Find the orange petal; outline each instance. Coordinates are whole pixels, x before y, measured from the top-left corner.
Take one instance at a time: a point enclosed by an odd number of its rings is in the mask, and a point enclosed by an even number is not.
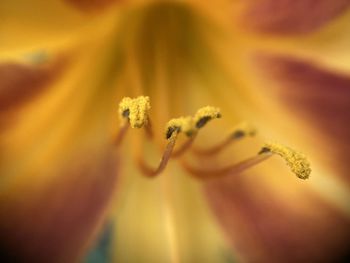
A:
[[[120,2],[123,0],[63,0],[66,2],[83,11],[91,12],[92,11],[94,12],[102,10],[118,2]]]
[[[281,182],[273,187],[272,181],[276,173],[271,168],[269,174],[264,172],[236,175],[211,181],[205,185],[208,200],[217,218],[238,256],[246,262],[340,262],[347,250],[347,245],[350,240],[350,221],[311,192],[307,191],[307,185],[288,178],[281,178]],[[261,177],[269,177],[268,183],[262,182]],[[255,183],[251,178],[259,178],[260,183]]]
[[[45,167],[46,173],[45,178],[32,173],[32,179],[28,182],[27,180],[21,181],[9,188],[3,189],[0,195],[0,233],[1,259],[7,258],[11,262],[77,262],[89,245],[103,222],[109,202],[116,187],[117,172],[116,157],[111,149],[100,149],[87,152],[78,156],[71,156],[66,163],[55,168]]]
[[[243,15],[243,22],[249,27],[257,31],[271,33],[293,34],[308,33],[316,30],[323,26],[327,23],[346,12],[350,4],[348,0],[296,0],[258,0],[254,1],[251,1]]]
[[[97,14],[82,12],[66,2],[62,0],[52,0],[48,1],[34,0],[29,1],[23,0],[15,0],[11,1],[0,1],[0,15],[1,19],[0,30],[0,57],[5,58],[15,58],[24,54],[30,54],[37,51],[56,52],[63,49],[69,48],[78,44],[89,42],[102,36],[108,31],[113,30],[116,15],[115,12],[101,12]]]
[[[333,165],[334,169],[347,178],[350,167],[350,146],[348,142],[350,131],[349,117],[350,107],[350,76],[334,72],[321,68],[306,61],[302,61],[286,57],[265,56],[259,58],[260,64],[260,70],[271,80],[274,85],[269,85],[268,92],[278,100],[285,106],[290,114],[298,119],[303,121],[313,132],[312,137],[306,143],[310,148],[317,149],[316,155],[322,158],[321,160],[325,164]]]

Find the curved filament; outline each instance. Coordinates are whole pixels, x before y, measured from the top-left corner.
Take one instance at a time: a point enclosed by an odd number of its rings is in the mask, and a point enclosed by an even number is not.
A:
[[[220,168],[210,170],[199,167],[197,167],[193,166],[186,162],[182,162],[182,164],[186,171],[187,171],[193,176],[198,179],[214,179],[220,177],[236,174],[240,173],[266,160],[272,156],[272,154],[270,153],[262,153],[235,164]]]
[[[173,150],[175,146],[176,140],[178,133],[174,132],[170,138],[168,144],[167,144],[160,161],[158,165],[155,169],[147,165],[144,159],[143,158],[139,158],[138,163],[140,169],[143,173],[145,175],[149,177],[154,177],[160,174],[166,167],[168,162],[171,157]]]
[[[121,143],[125,137],[126,134],[128,130],[129,126],[128,124],[124,124],[120,129],[121,130],[119,130],[114,142],[115,146],[118,147],[122,144]]]
[[[191,147],[196,137],[196,135],[192,135],[194,136],[188,138],[185,143],[182,144],[177,150],[173,151],[171,158],[177,158],[181,156],[188,151]]]

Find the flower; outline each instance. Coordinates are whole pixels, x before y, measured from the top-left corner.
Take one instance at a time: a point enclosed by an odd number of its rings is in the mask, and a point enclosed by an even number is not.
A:
[[[347,172],[349,167],[348,116],[350,104],[348,55],[348,1],[273,0],[221,2],[211,4],[200,1],[85,1],[81,0],[23,1],[2,1],[0,8],[1,23],[0,30],[0,169],[1,173],[0,208],[1,257],[12,261],[59,262],[78,262],[94,244],[107,219],[114,221],[114,237],[109,249],[112,262],[223,262],[234,259],[251,262],[306,262],[335,261],[344,257],[349,239],[349,197]],[[278,155],[284,158],[291,170],[303,179],[309,176],[309,162],[293,148],[305,151],[312,164],[313,176],[305,182],[293,176]],[[165,149],[159,167],[150,166],[159,159],[158,146]],[[264,143],[267,138],[285,142],[289,147],[274,143]]]

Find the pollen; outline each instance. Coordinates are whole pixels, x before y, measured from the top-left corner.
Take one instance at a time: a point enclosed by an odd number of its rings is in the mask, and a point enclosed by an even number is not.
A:
[[[295,175],[301,179],[308,179],[311,172],[310,164],[305,156],[301,153],[295,151],[295,150],[277,143],[270,143],[270,142],[265,144],[261,152],[261,153],[266,152],[270,152],[276,154],[280,156],[285,160],[287,164],[291,169],[291,170]]]
[[[252,125],[250,123],[244,122],[239,124],[233,128],[231,133],[233,138],[236,139],[247,136],[255,136],[257,132],[256,128]]]
[[[174,132],[181,132],[185,133],[189,137],[196,133],[196,130],[193,119],[191,116],[186,116],[188,117],[181,117],[172,119],[169,121],[168,122],[166,126],[166,138],[169,139],[173,133]]]
[[[211,120],[218,118],[221,118],[221,113],[219,108],[214,107],[210,106],[205,106],[207,107],[200,108],[196,113],[193,119],[195,124],[196,128],[199,129],[206,125],[206,123],[210,121]]]
[[[124,125],[127,121],[129,122],[131,127],[134,128],[141,128],[148,123],[149,117],[149,111],[151,107],[149,97],[145,96],[140,96],[136,98],[124,97],[122,100],[119,105],[119,113],[122,121],[122,125]]]

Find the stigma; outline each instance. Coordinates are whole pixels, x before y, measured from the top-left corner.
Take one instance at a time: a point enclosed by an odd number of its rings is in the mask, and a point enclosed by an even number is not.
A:
[[[268,142],[263,145],[258,153],[248,158],[230,165],[219,167],[216,165],[210,169],[199,167],[185,160],[186,154],[190,154],[200,159],[206,157],[206,162],[211,163],[209,158],[216,157],[222,151],[227,150],[230,144],[240,140],[255,136],[258,130],[251,124],[247,122],[243,122],[235,125],[221,141],[214,146],[198,148],[194,143],[199,132],[211,121],[223,117],[219,108],[211,106],[200,107],[194,115],[183,116],[171,119],[165,124],[165,138],[167,142],[159,161],[157,165],[149,165],[141,155],[138,159],[137,163],[140,170],[146,177],[154,177],[160,174],[166,169],[168,162],[172,159],[181,157],[180,163],[185,170],[191,175],[198,179],[204,180],[218,178],[224,176],[231,176],[245,171],[258,164],[267,160],[273,155],[277,155],[283,158],[290,169],[299,179],[308,179],[311,172],[310,164],[304,155],[287,146],[281,144]],[[143,96],[135,98],[124,97],[119,104],[119,114],[122,125],[117,136],[116,143],[118,147],[124,138],[128,128],[143,128],[147,131],[147,140],[153,140],[153,135],[149,113],[151,108],[149,97]],[[176,146],[177,139],[180,134],[184,134],[186,138],[185,142]]]

